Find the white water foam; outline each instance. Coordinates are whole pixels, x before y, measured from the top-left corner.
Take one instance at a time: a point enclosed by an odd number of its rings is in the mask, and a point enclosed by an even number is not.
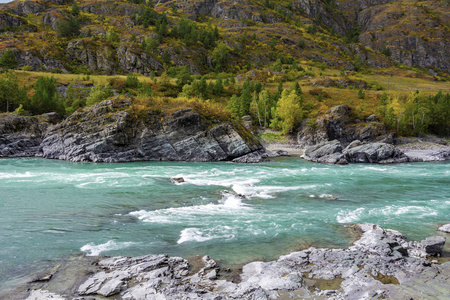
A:
[[[130,246],[138,243],[132,242],[116,242],[113,240],[109,240],[109,241],[103,244],[95,245],[94,243],[90,243],[85,245],[80,248],[80,251],[88,253],[85,255],[90,256],[97,256],[106,251],[117,250],[129,247]]]
[[[359,221],[361,217],[365,210],[365,208],[359,208],[355,210],[340,210],[336,218],[338,223],[353,223]]]
[[[179,240],[176,242],[179,244],[187,242],[203,242],[214,239],[230,239],[234,238],[235,234],[233,232],[232,228],[228,226],[218,226],[214,229],[208,228],[204,229],[194,228],[187,228],[181,231]]]
[[[438,215],[438,210],[429,207],[417,206],[408,206],[393,205],[380,208],[375,208],[369,211],[369,214],[374,215],[394,216],[405,215],[410,214],[408,215],[413,215],[418,218],[422,218],[428,216],[434,216]]]
[[[197,218],[203,218],[208,216],[225,215],[233,214],[234,215],[247,215],[252,209],[249,205],[242,203],[243,199],[238,196],[231,193],[223,193],[223,197],[218,204],[211,203],[203,205],[199,205],[183,207],[170,208],[151,211],[147,211],[143,210],[130,212],[129,214],[136,217],[144,222],[151,223],[183,224],[195,224],[198,222]]]

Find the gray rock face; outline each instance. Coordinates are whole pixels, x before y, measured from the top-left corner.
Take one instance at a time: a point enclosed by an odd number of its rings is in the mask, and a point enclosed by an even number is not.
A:
[[[354,140],[359,140],[365,142],[373,141],[380,136],[386,134],[385,126],[379,122],[371,122],[368,124],[356,123],[351,117],[351,108],[347,105],[340,105],[331,109],[327,114],[322,117],[317,119],[314,127],[311,127],[306,120],[301,124],[297,138],[298,143],[301,147],[305,147],[333,140],[337,140],[342,143],[344,147]]]
[[[72,293],[67,297],[97,297],[101,296],[125,299],[275,299],[282,295],[303,295],[303,299],[343,299],[409,299],[421,294],[424,298],[435,299],[445,299],[450,281],[450,263],[432,264],[421,255],[416,255],[415,249],[425,249],[430,253],[436,254],[445,240],[441,237],[433,237],[420,242],[408,242],[399,231],[384,229],[377,225],[365,223],[355,225],[354,229],[361,233],[361,237],[348,249],[312,248],[282,256],[276,261],[265,262],[257,261],[243,266],[239,279],[233,282],[224,279],[227,272],[207,255],[200,260],[199,271],[192,273],[188,261],[182,258],[163,255],[149,255],[131,258],[125,257],[99,258],[98,264],[92,265],[95,270],[86,277],[76,281],[76,286],[63,289]],[[311,289],[308,282],[317,280],[333,282],[336,287],[332,290]],[[46,284],[40,284],[38,290],[30,285],[31,295],[51,295],[56,298],[60,297],[52,291],[48,292]],[[51,286],[51,279],[47,286]]]
[[[447,224],[443,225],[441,227],[440,226],[438,230],[448,233],[450,233],[450,224]]]
[[[188,109],[176,112],[170,115],[161,115],[149,112],[148,115],[136,121],[129,112],[131,103],[127,100],[117,98],[99,103],[81,112],[77,112],[62,122],[52,127],[41,128],[37,118],[31,117],[21,117],[10,115],[11,120],[1,119],[0,128],[0,157],[23,156],[41,156],[45,158],[67,160],[78,162],[84,161],[99,162],[116,162],[154,160],[199,161],[214,161],[231,160],[255,151],[262,150],[262,145],[249,133],[241,136],[238,132],[245,133],[245,129],[239,125],[223,124],[210,128],[203,122],[200,115]]]
[[[351,143],[344,149],[339,141],[335,140],[328,142],[324,142],[316,145],[310,146],[306,148],[303,157],[307,160],[315,162],[336,164],[357,163],[400,163],[409,161],[408,157],[406,156],[399,150],[392,145],[384,143],[371,143],[363,144],[358,140],[356,140]]]
[[[390,163],[407,162],[408,158],[402,152],[397,149],[392,145],[384,143],[369,143],[358,146],[345,149],[344,154],[348,162],[363,163]]]
[[[40,123],[38,117],[27,117],[19,116],[9,113],[5,113],[0,116],[0,157],[26,157],[35,156],[38,151],[43,135],[49,124],[47,123]]]
[[[343,150],[342,146],[340,142],[336,140],[329,142],[324,142],[316,145],[310,146],[305,149],[304,155],[304,159],[316,162],[336,164],[338,162],[343,158],[342,150]]]

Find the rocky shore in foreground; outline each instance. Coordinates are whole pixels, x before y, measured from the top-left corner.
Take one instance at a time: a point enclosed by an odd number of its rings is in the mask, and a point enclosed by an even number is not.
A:
[[[374,224],[364,223],[355,225],[353,229],[360,233],[360,238],[347,249],[311,248],[281,256],[278,260],[267,262],[258,261],[249,263],[243,266],[241,274],[230,279],[229,270],[222,268],[210,257],[205,256],[194,266],[183,258],[164,255],[149,255],[137,257],[84,258],[89,263],[77,263],[77,269],[81,265],[82,271],[70,272],[67,266],[59,266],[30,283],[20,292],[11,294],[11,299],[130,299],[310,299],[447,299],[450,282],[450,261],[440,264],[434,257],[442,254],[446,238],[442,236],[432,236],[420,242],[410,242],[398,231],[383,228]],[[66,275],[71,273],[76,277],[70,278]],[[444,232],[449,225],[442,226]]]

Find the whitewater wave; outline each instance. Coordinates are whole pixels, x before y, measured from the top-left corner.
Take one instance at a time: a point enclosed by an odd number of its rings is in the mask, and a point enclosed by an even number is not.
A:
[[[392,205],[381,208],[375,208],[369,211],[369,214],[377,216],[381,215],[388,216],[411,215],[413,215],[418,218],[422,218],[428,216],[434,216],[438,215],[438,210],[429,207],[419,206],[408,206]]]
[[[233,214],[234,215],[247,215],[252,209],[248,204],[242,203],[243,198],[228,192],[224,192],[222,198],[217,204],[213,203],[202,205],[198,205],[163,209],[152,211],[147,211],[143,210],[130,212],[129,215],[136,217],[144,222],[153,223],[160,223],[175,224],[179,223],[184,224],[195,224],[198,218],[203,218],[208,216],[225,215]]]
[[[187,242],[204,242],[210,240],[216,239],[227,240],[232,239],[236,236],[232,227],[226,226],[217,226],[214,228],[208,228],[204,229],[194,228],[186,228],[180,232],[180,238],[178,239],[177,244],[181,244]]]
[[[352,223],[360,221],[361,217],[365,211],[365,208],[359,208],[355,210],[340,210],[338,213],[336,218],[338,223]]]
[[[97,256],[101,254],[103,252],[122,249],[126,248],[137,243],[133,242],[117,242],[113,240],[109,240],[109,241],[103,244],[100,244],[96,245],[93,243],[89,243],[81,247],[80,249],[82,252],[86,252],[87,257],[88,256]]]

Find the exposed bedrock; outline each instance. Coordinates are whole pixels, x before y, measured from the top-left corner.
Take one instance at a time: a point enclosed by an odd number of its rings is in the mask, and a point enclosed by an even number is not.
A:
[[[207,256],[202,258],[198,271],[193,272],[187,260],[179,257],[170,257],[166,255],[149,255],[138,257],[124,257],[98,258],[98,262],[90,265],[90,273],[79,280],[71,280],[78,283],[71,287],[64,286],[64,278],[59,277],[57,268],[52,271],[53,277],[46,273],[47,283],[30,284],[30,300],[39,295],[51,294],[55,298],[75,297],[80,300],[84,297],[111,297],[107,299],[275,299],[284,294],[295,299],[313,299],[318,297],[334,299],[411,299],[420,294],[423,299],[446,299],[450,282],[450,261],[439,265],[436,260],[430,261],[428,257],[442,253],[445,240],[444,236],[434,236],[419,242],[408,242],[400,232],[383,228],[374,224],[362,223],[353,226],[362,236],[347,249],[312,248],[282,256],[278,260],[267,262],[257,261],[244,265],[241,274],[231,282],[226,280],[229,270],[221,268],[214,260]],[[335,289],[329,290],[311,289],[310,282],[328,280],[334,283]],[[58,296],[59,289],[66,291],[65,295]],[[60,284],[52,283],[52,279]]]
[[[189,109],[180,110],[171,114],[162,114],[158,112],[149,111],[137,117],[133,111],[129,100],[117,98],[112,100],[107,100],[75,113],[60,123],[50,126],[46,123],[40,123],[37,117],[21,117],[10,114],[0,120],[0,157],[34,156],[78,162],[86,161],[97,162],[119,162],[153,160],[190,161],[221,161],[234,159],[256,151],[263,151],[260,143],[242,125],[223,122],[208,123],[203,121],[201,115]]]

